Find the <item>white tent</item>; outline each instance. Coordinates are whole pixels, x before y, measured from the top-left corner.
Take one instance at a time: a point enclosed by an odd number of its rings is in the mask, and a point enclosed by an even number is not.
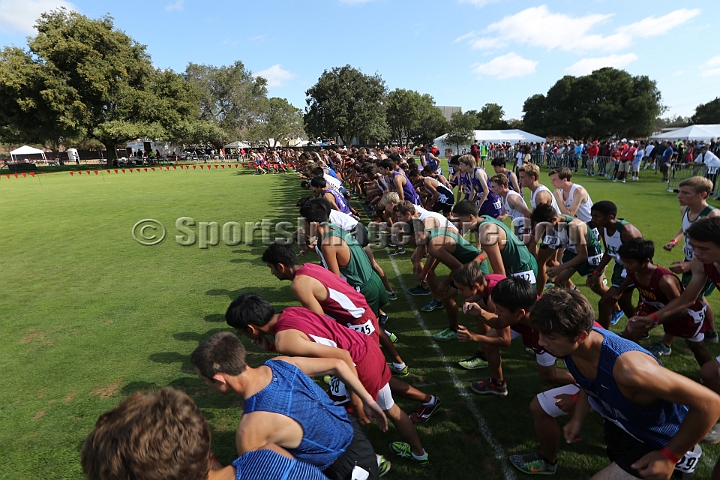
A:
[[[241,149],[250,148],[250,144],[243,142],[239,141],[235,141],[224,146],[223,148],[239,148]]]
[[[474,130],[474,137],[480,144],[484,141],[488,143],[499,143],[510,142],[511,144],[522,143],[530,143],[545,142],[545,138],[517,129],[509,130]],[[442,153],[446,147],[454,150],[458,146],[446,143],[447,133],[433,140]],[[464,147],[469,151],[470,145],[459,145],[461,151]]]
[[[649,139],[662,141],[669,140],[673,141],[674,140],[700,140],[709,141],[715,138],[720,138],[720,125],[692,125],[685,127],[660,134],[651,136]]]
[[[10,152],[11,160],[17,161],[19,156],[20,157],[31,155],[41,155],[43,160],[47,159],[46,158],[43,150],[37,149],[26,145]]]

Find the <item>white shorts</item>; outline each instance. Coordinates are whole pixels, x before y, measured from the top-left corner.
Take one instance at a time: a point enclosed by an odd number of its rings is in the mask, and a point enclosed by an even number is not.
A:
[[[390,387],[388,382],[379,392],[376,401],[382,410],[385,411],[389,410],[395,404]]]
[[[562,394],[573,395],[578,393],[580,389],[578,385],[574,384],[570,384],[543,392],[537,395],[538,400],[542,409],[549,415],[554,418],[568,414],[556,406],[557,400],[554,396]]]
[[[545,352],[541,354],[536,354],[536,360],[539,366],[546,367],[550,366],[555,365],[557,358],[547,352]],[[522,337],[521,334],[511,329],[511,340]]]

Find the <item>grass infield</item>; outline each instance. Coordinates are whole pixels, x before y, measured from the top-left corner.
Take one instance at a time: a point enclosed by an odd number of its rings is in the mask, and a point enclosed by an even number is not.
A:
[[[78,456],[83,442],[100,414],[118,404],[120,398],[138,390],[172,386],[191,394],[212,427],[214,452],[223,465],[235,459],[234,431],[243,410],[240,398],[213,393],[195,375],[188,356],[198,343],[213,333],[227,329],[223,316],[228,303],[242,292],[254,291],[268,298],[278,310],[296,304],[286,283],[279,282],[259,259],[264,249],[259,230],[252,245],[225,245],[221,227],[228,222],[247,222],[295,220],[295,201],[304,193],[295,174],[253,176],[243,169],[178,170],[70,175],[66,172],[23,178],[0,178],[0,189],[4,197],[0,310],[3,334],[0,338],[0,479],[82,478]],[[397,348],[411,369],[406,381],[441,398],[444,407],[426,424],[417,427],[421,438],[432,464],[424,469],[391,455],[386,445],[400,438],[393,428],[385,435],[372,426],[368,430],[377,452],[385,455],[394,463],[388,478],[405,479],[525,478],[509,466],[507,455],[534,451],[537,445],[528,406],[535,394],[553,386],[538,379],[535,362],[518,343],[503,351],[504,369],[510,392],[507,397],[461,397],[445,365],[423,331],[400,285],[415,286],[408,254],[393,259],[402,278],[398,279],[391,259],[382,251],[376,251],[377,259],[388,274],[400,300],[388,304],[389,329],[401,338]],[[594,201],[609,199],[619,205],[619,213],[657,243],[656,263],[666,266],[683,255],[680,248],[669,254],[660,247],[680,228],[679,204],[652,173],[642,172],[642,181],[619,184],[579,174],[574,180],[587,187]],[[607,464],[598,416],[589,417],[581,444],[561,446],[557,479],[586,479]],[[219,224],[218,245],[205,247],[177,245],[175,221],[181,217]],[[487,370],[463,371],[455,363],[473,353],[473,345],[450,342],[438,344],[461,386],[469,392],[469,382],[488,376]],[[151,247],[138,244],[130,234],[133,226],[142,219],[156,219],[168,230],[164,241]],[[674,343],[672,356],[662,359],[669,368],[699,381],[699,368],[682,340]],[[704,452],[695,478],[709,478],[720,447],[703,445]],[[419,314],[433,334],[446,326],[445,311]],[[251,366],[270,358],[247,344]],[[595,306],[598,299],[578,278],[574,279]],[[485,438],[472,411],[478,412],[492,439]],[[410,401],[397,400],[409,414],[417,406]],[[716,312],[720,307],[717,292],[709,300]],[[429,297],[414,297],[415,306],[420,308]],[[710,344],[711,354],[720,355],[720,347]],[[471,325],[471,317],[461,316],[461,323]],[[550,186],[545,168],[541,180]],[[661,332],[653,333],[650,342],[657,341]],[[188,227],[201,237],[198,225]]]

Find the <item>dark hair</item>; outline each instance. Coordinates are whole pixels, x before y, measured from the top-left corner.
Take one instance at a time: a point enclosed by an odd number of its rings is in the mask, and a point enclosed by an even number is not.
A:
[[[252,325],[261,327],[267,324],[275,314],[275,310],[267,300],[257,294],[250,292],[237,297],[230,305],[227,310],[225,316],[227,324],[236,329],[247,330],[248,325]]]
[[[544,222],[552,222],[557,214],[555,209],[552,204],[540,204],[535,208],[531,214],[531,221],[533,225]]]
[[[482,285],[484,282],[484,276],[479,267],[479,266],[471,262],[463,265],[455,271],[452,279],[455,283],[470,287],[476,284],[476,283]]]
[[[245,371],[247,367],[246,358],[246,351],[244,346],[235,334],[226,331],[216,333],[201,343],[193,352],[190,358],[191,362],[199,371],[203,377],[210,379],[217,373],[224,373],[235,376],[239,375]]]
[[[630,259],[642,262],[653,259],[655,251],[654,241],[641,238],[632,238],[632,239],[622,244],[618,249],[618,254],[621,259]]]
[[[448,161],[449,164],[452,165],[457,166],[459,165],[459,161],[460,155],[453,155]]]
[[[316,167],[311,170],[311,174],[315,176],[321,176],[321,178],[324,174],[324,171],[322,167]]]
[[[306,218],[308,222],[312,222],[323,223],[327,222],[329,217],[329,212],[326,208],[322,202],[318,202],[316,198],[306,203],[300,210],[301,216]]]
[[[460,216],[472,215],[477,216],[478,214],[478,209],[476,205],[472,201],[468,200],[462,200],[455,205],[452,210],[453,214]]]
[[[703,242],[711,242],[720,247],[720,217],[705,217],[694,222],[686,231],[687,234],[691,239]]]
[[[491,295],[492,300],[495,304],[507,309],[512,312],[522,309],[529,311],[537,301],[537,290],[525,279],[518,277],[508,277],[497,283],[494,288]]]
[[[305,189],[309,189],[308,188],[310,184],[307,180],[305,180],[301,182],[301,188]]]
[[[281,243],[275,242],[268,246],[262,256],[262,261],[267,264],[276,265],[282,264],[288,267],[292,267],[298,264],[294,246],[285,242]]]
[[[82,469],[87,478],[95,480],[113,480],[123,478],[150,480],[204,480],[208,477],[211,439],[210,431],[206,421],[193,401],[188,395],[169,386],[155,392],[138,392],[122,401],[117,407],[102,414],[84,443],[81,455]]]
[[[557,175],[558,175],[558,178],[563,179],[571,180],[573,173],[569,168],[564,167],[562,168],[554,169],[549,172],[548,176]]]
[[[378,163],[378,167],[381,168],[388,170],[392,170],[394,169],[394,165],[392,161],[387,159],[383,160],[382,160]]]
[[[590,211],[596,211],[603,215],[608,216],[610,215],[617,216],[617,206],[613,202],[605,200],[594,203]]]
[[[401,156],[397,153],[390,153],[392,154],[388,155],[388,159],[391,161],[391,165],[393,161],[394,162],[401,163],[403,160]]]
[[[500,173],[495,175],[490,178],[490,182],[493,182],[503,187],[508,187],[509,184],[507,176],[503,173]]]
[[[310,185],[315,188],[326,188],[327,184],[327,183],[324,177],[320,176],[316,176],[310,181]]]
[[[494,158],[491,163],[492,166],[500,166],[505,167],[506,165],[506,159],[503,155],[498,157]]]
[[[301,208],[305,205],[311,200],[314,198],[311,196],[303,196],[297,201],[296,206],[296,207]]]
[[[375,168],[374,166],[370,164],[362,167],[362,172],[363,174],[367,174],[374,175],[375,173]]]
[[[595,320],[595,314],[592,307],[586,297],[576,290],[556,288],[546,292],[536,302],[530,312],[530,320],[538,332],[545,334],[556,333],[568,338],[573,339],[582,332],[590,332]]]
[[[407,175],[409,177],[416,177],[421,176],[421,173],[417,166],[414,166],[408,170]]]

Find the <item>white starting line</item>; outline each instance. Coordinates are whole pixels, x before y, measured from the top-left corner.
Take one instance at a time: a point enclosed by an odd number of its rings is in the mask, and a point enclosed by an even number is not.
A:
[[[433,338],[417,308],[412,297],[407,292],[407,286],[403,280],[393,256],[389,254],[389,250],[385,248],[404,295],[409,305],[413,312],[418,324],[425,335],[429,340],[436,354],[440,359],[453,384],[470,411],[478,423],[479,429],[483,437],[492,448],[501,467],[505,480],[516,480],[516,476],[514,471],[508,463],[507,454],[501,446],[495,441],[489,428],[486,422],[476,406],[473,398],[462,385],[453,368],[438,344]]]

